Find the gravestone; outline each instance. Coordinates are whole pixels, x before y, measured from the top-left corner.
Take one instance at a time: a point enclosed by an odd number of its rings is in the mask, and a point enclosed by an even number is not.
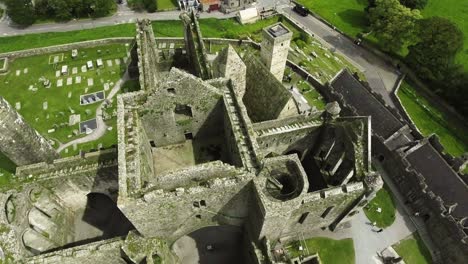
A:
[[[58,79],[57,82],[57,87],[62,87],[63,85],[63,79]]]
[[[107,60],[106,63],[107,61],[107,66],[110,67],[114,66],[113,65],[113,61],[111,60]]]
[[[58,69],[55,73],[56,78],[57,77],[60,77],[60,72]]]
[[[16,102],[15,106],[16,110],[20,110],[21,108],[21,102]]]
[[[94,84],[94,79],[93,78],[89,78],[88,80],[87,78],[87,82],[88,86],[93,86]]]
[[[47,110],[48,108],[48,102],[46,101],[44,102],[43,103],[43,110]]]
[[[74,78],[71,77],[67,78],[67,86],[73,84],[73,79]]]
[[[72,74],[77,74],[78,72],[78,68],[77,67],[73,67],[72,70]]]
[[[109,90],[109,83],[105,83],[104,86],[104,90],[107,91]]]
[[[116,65],[120,65],[121,64],[121,60],[119,59],[115,59],[115,63]]]
[[[75,78],[75,82],[76,84],[80,84],[82,79],[82,77],[80,76],[76,76]]]
[[[87,66],[85,65],[81,67],[81,72],[83,73],[87,72]]]
[[[72,96],[72,92],[68,92],[68,98],[71,98]]]

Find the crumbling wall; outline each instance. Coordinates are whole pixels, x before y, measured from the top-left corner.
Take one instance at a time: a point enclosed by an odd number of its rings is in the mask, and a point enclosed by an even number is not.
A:
[[[242,99],[245,93],[246,85],[246,66],[233,47],[230,44],[228,47],[222,50],[213,63],[213,77],[217,78],[224,77],[230,79],[234,82],[236,87],[235,91],[238,96],[238,98]]]
[[[315,145],[322,125],[322,120],[315,118],[307,118],[302,116],[299,118],[290,118],[263,122],[255,124],[255,128],[257,136],[257,141],[261,148],[262,155],[265,156],[271,153],[282,154],[289,152],[298,152],[302,155],[304,154]]]
[[[147,102],[139,111],[143,124],[149,140],[153,140],[157,147],[178,143],[185,141],[187,133],[192,133],[193,138],[204,138],[212,136],[218,136],[223,133],[223,128],[222,124],[223,120],[222,93],[216,88],[189,74],[177,69],[173,68],[159,90],[150,96]]]
[[[50,162],[59,157],[58,153],[53,148],[47,140],[40,135],[37,131],[27,124],[21,116],[4,98],[0,96],[0,152],[4,153],[5,155],[17,165],[26,165],[41,162],[43,161]]]
[[[150,189],[144,192],[141,197],[136,197],[119,200],[118,206],[141,234],[145,236],[158,236],[173,241],[183,235],[205,226],[227,224],[240,226],[245,222],[248,212],[247,208],[250,198],[251,187],[248,183],[254,175],[243,174],[234,167],[228,165],[216,163],[206,163],[198,166],[204,168],[207,175],[198,180],[199,170],[187,170],[181,174],[191,174],[191,184],[178,186],[175,190],[157,189]],[[173,177],[181,177],[178,173]]]
[[[249,115],[253,122],[260,122],[288,116],[298,114],[299,112],[291,94],[269,71],[253,54],[247,54],[244,58],[244,62],[247,66],[246,87],[246,91],[243,100]]]

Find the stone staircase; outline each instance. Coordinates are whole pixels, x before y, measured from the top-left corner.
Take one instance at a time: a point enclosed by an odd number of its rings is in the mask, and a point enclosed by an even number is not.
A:
[[[317,123],[312,121],[302,121],[304,122],[299,122],[286,125],[280,127],[276,127],[259,130],[256,131],[257,136],[264,136],[278,134],[285,133],[301,129],[305,129],[315,127],[317,127]]]

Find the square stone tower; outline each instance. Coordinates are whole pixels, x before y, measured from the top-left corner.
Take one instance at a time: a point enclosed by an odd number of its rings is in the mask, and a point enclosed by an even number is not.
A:
[[[277,23],[263,29],[263,40],[261,44],[261,57],[263,62],[274,76],[281,82],[283,77],[291,39],[293,34],[288,28],[281,23]]]

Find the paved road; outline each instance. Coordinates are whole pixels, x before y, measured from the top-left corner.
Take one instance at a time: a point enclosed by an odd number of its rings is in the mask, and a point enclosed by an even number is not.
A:
[[[326,237],[339,240],[339,239],[352,238],[354,243],[355,257],[355,263],[364,264],[376,264],[374,260],[380,252],[386,248],[411,235],[416,229],[400,205],[397,205],[396,218],[394,223],[390,227],[386,228],[380,233],[373,232],[377,228],[372,228],[367,218],[362,210],[350,221],[351,227],[346,229],[338,230],[334,232],[328,231],[317,230],[314,236],[322,237]]]
[[[304,29],[311,33],[325,45],[335,49],[346,57],[354,64],[363,71],[372,89],[376,92],[382,95],[387,104],[394,106],[393,102],[389,95],[396,83],[399,75],[398,70],[378,57],[361,47],[356,45],[350,40],[312,16],[303,17],[292,11],[291,7],[282,5],[279,9],[280,12],[288,16],[293,20],[302,25],[303,25]]]
[[[53,23],[37,24],[24,28],[19,28],[14,26],[8,18],[0,22],[0,36],[24,35],[25,34],[49,32],[63,32],[77,30],[88,29],[98,27],[106,26],[129,23],[133,23],[138,19],[146,18],[152,20],[179,20],[180,11],[174,11],[150,13],[144,12],[135,12],[125,7],[119,7],[119,10],[113,16],[95,19],[83,19],[61,23]],[[201,13],[200,18],[227,18],[234,17],[236,13],[228,14],[228,15],[218,12],[214,12],[210,13]]]
[[[60,145],[57,150],[59,153],[70,146],[76,144],[80,144],[89,142],[94,141],[102,137],[106,132],[108,128],[103,119],[102,115],[103,109],[104,101],[99,106],[96,111],[96,115],[97,127],[92,133],[86,136],[69,142],[65,144]],[[107,96],[106,100],[110,100],[115,96],[122,86],[129,78],[128,72],[125,72],[124,76],[115,84],[111,91]]]

